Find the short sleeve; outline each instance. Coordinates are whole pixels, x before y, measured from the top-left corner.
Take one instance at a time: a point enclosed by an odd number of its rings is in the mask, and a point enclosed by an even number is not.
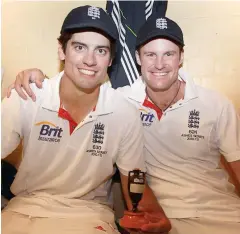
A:
[[[235,161],[240,160],[240,118],[235,109],[232,103],[227,101],[224,106],[222,110],[222,112],[218,121],[217,129],[218,137],[218,145],[220,153],[225,157],[228,162],[232,162]]]
[[[144,144],[143,133],[143,129],[141,121],[139,115],[138,111],[133,108],[132,114],[128,113],[128,121],[126,125],[124,127],[124,131],[125,133],[121,141],[121,143],[119,147],[119,152],[116,163],[119,169],[122,174],[127,176],[129,171],[130,171],[137,168],[145,172],[146,171],[145,166],[145,160],[143,150]]]
[[[15,91],[13,91],[10,98],[4,98],[1,105],[1,126],[2,130],[1,141],[1,157],[2,159],[6,157],[16,149],[19,144],[21,140],[22,135],[21,116],[20,109],[21,107],[20,98]]]

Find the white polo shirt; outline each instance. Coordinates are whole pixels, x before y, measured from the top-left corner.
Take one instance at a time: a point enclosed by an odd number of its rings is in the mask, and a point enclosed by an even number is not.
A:
[[[61,217],[97,217],[107,221],[113,217],[110,207],[110,195],[111,177],[115,171],[115,163],[123,175],[128,175],[128,171],[138,168],[145,170],[143,154],[143,139],[142,126],[138,114],[138,110],[121,95],[106,84],[101,85],[99,99],[95,109],[70,133],[69,121],[59,116],[60,101],[59,96],[59,86],[62,73],[55,77],[44,81],[42,89],[37,89],[35,85],[30,85],[36,95],[36,102],[22,100],[14,91],[11,98],[2,100],[2,159],[11,153],[23,138],[23,158],[11,190],[17,196],[11,200],[7,208],[14,211],[33,216],[44,217],[56,216]]]
[[[196,85],[195,86],[194,82],[180,71],[179,78],[185,80],[186,84],[184,99],[177,102],[161,114],[157,112],[152,108],[153,104],[146,100],[146,87],[143,81],[139,79],[130,87],[118,88],[139,110],[144,129],[145,141],[145,154],[149,185],[153,190],[164,210],[169,218],[178,218],[203,217],[213,219],[240,222],[240,199],[234,192],[234,186],[228,182],[228,176],[226,172],[218,167],[220,159],[220,155],[223,154],[228,162],[240,160],[240,120],[236,113],[232,104],[226,99],[215,92]]]

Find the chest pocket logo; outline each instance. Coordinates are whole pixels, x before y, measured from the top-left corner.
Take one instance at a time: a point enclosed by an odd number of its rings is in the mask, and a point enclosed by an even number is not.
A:
[[[188,127],[189,129],[188,133],[184,134],[180,135],[188,140],[193,141],[197,141],[204,140],[205,137],[202,135],[198,134],[198,131],[200,123],[200,112],[194,109],[194,110],[189,111],[188,123]]]
[[[104,143],[105,125],[100,122],[94,125],[92,140],[93,146],[92,144],[91,149],[89,149],[85,152],[93,156],[102,157],[107,154],[107,150],[104,150],[103,147],[104,147],[103,144]]]
[[[46,121],[42,121],[35,124],[35,126],[41,126],[40,133],[39,131],[39,136],[38,140],[41,141],[56,142],[60,142],[61,137],[62,139],[62,134],[63,130],[64,129],[60,128],[54,124]]]
[[[142,123],[143,126],[147,127],[151,126],[151,125],[153,122],[154,116],[151,112],[147,112],[147,111],[143,109],[138,109],[141,111],[140,116]]]
[[[195,110],[195,109],[189,112],[188,125],[189,128],[194,128],[198,129],[199,128],[200,118],[200,112]]]
[[[103,144],[104,136],[104,131],[105,125],[101,123],[96,123],[98,124],[95,124],[93,133],[93,137],[92,142],[95,143],[99,144]]]

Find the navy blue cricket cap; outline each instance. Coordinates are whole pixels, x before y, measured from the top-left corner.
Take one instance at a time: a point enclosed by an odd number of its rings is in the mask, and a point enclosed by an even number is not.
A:
[[[182,31],[178,24],[172,20],[164,16],[160,17],[156,15],[155,16],[151,16],[140,29],[137,35],[136,46],[137,49],[141,46],[153,39],[158,38],[163,38],[168,39],[179,45],[183,47],[184,46],[184,42],[183,35]]]
[[[63,23],[60,33],[74,31],[78,30],[91,28],[99,30],[106,34],[111,38],[114,40],[118,40],[118,32],[116,27],[113,21],[109,15],[101,8],[88,5],[78,7],[70,11],[68,15],[66,17]]]

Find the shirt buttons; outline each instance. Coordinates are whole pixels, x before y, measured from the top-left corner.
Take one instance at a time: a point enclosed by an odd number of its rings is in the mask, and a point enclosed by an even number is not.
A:
[[[89,117],[90,118],[92,118],[91,114]]]

